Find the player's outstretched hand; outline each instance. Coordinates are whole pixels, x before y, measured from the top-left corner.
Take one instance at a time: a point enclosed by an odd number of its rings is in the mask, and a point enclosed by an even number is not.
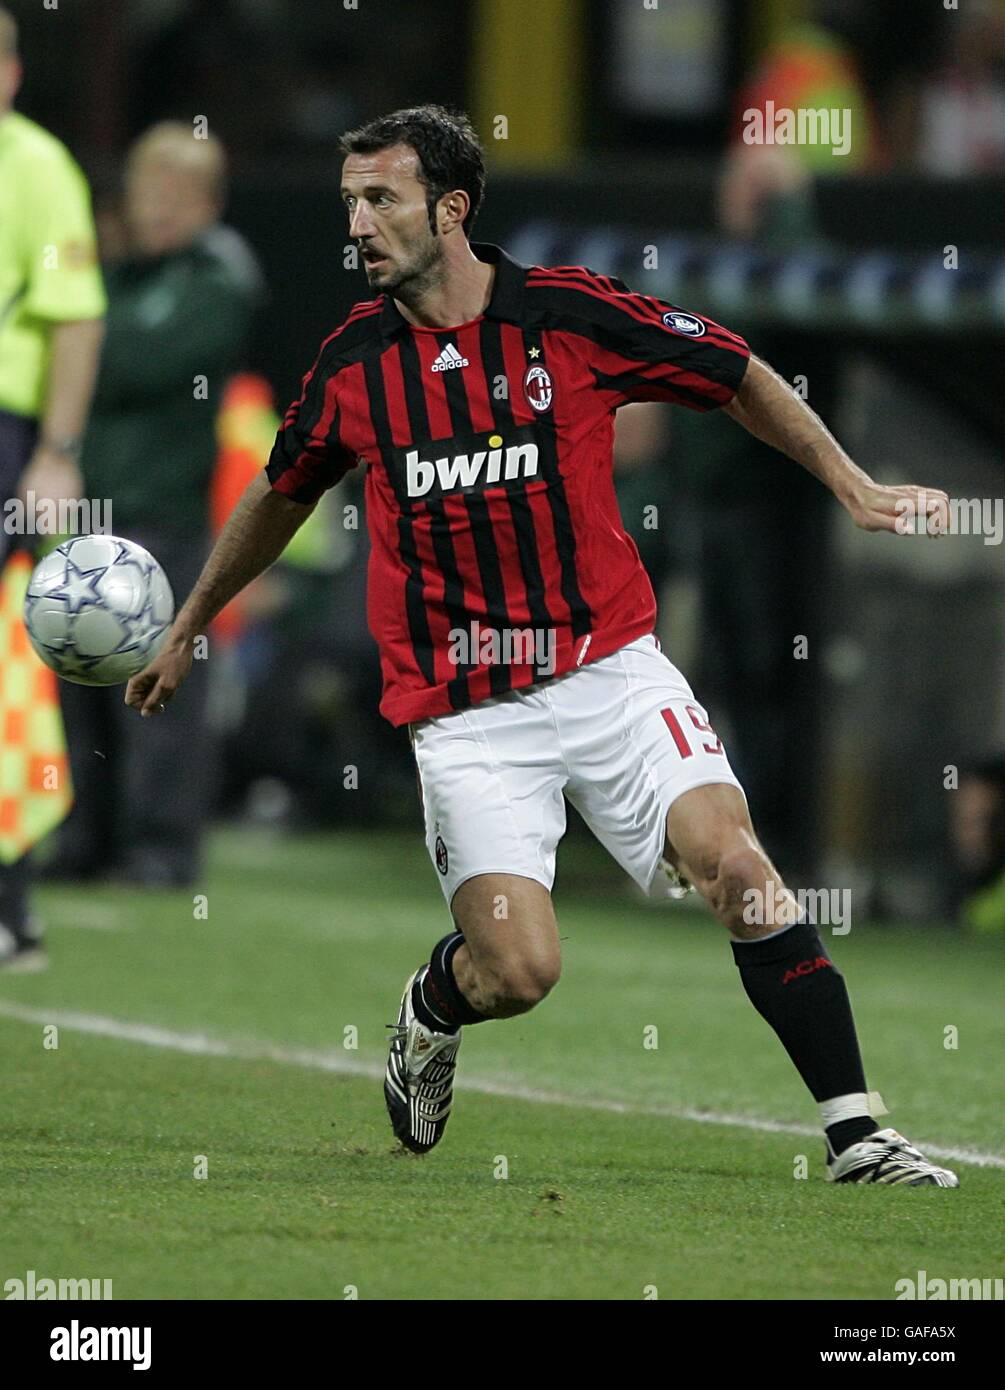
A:
[[[142,671],[129,680],[124,697],[126,705],[139,709],[142,718],[164,712],[167,704],[189,673],[193,658],[193,647],[191,641],[173,641],[169,634],[168,641],[151,663]]]
[[[949,497],[944,491],[911,485],[883,486],[870,482],[861,486],[845,504],[856,525],[868,531],[885,530],[908,535],[920,533],[933,537],[947,533],[949,525]]]

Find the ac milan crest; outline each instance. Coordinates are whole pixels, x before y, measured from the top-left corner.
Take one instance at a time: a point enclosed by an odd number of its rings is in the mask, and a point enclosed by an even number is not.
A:
[[[539,365],[533,365],[527,369],[524,379],[524,389],[528,402],[535,411],[541,413],[548,410],[551,406],[553,397],[553,389],[551,377],[546,369]]]

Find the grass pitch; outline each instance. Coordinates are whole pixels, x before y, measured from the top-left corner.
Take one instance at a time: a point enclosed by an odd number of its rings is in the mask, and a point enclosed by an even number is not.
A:
[[[1005,1179],[1002,1133],[1002,948],[997,942],[859,923],[830,943],[851,987],[871,1087],[882,1091],[894,1123],[915,1141],[986,1160],[958,1163],[960,1191],[836,1188],[823,1182],[823,1149],[814,1108],[777,1041],[745,1000],[723,930],[701,912],[636,904],[596,847],[564,845],[556,894],[566,971],[554,995],[529,1016],[466,1031],[454,1114],[441,1147],[423,1159],[395,1149],[378,1081],[402,984],[449,922],[419,834],[280,838],[232,829],[215,835],[201,898],[107,887],[41,892],[54,963],[45,975],[0,978],[3,1126],[0,1135],[0,1283],[12,1277],[112,1278],[116,1298],[516,1299],[891,1298],[901,1277],[1001,1277]]]

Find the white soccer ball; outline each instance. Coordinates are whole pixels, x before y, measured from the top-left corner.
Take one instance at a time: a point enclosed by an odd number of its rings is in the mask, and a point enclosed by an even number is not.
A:
[[[81,685],[106,686],[123,683],[147,665],[162,645],[174,615],[174,600],[166,575],[155,558],[135,542],[110,535],[96,534],[74,537],[58,546],[37,565],[28,584],[23,616],[31,645],[44,663],[64,679]]]

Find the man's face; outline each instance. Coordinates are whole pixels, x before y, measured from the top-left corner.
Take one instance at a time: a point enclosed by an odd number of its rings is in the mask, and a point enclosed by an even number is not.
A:
[[[125,212],[133,247],[142,256],[166,255],[189,246],[204,229],[215,221],[219,211],[203,180],[197,174],[153,164],[141,165],[131,172],[126,185]]]
[[[418,179],[419,158],[409,146],[399,144],[372,154],[347,156],[343,166],[342,194],[349,216],[349,235],[359,242],[369,285],[375,290],[393,294],[409,282],[426,276],[442,255],[442,242],[430,229],[426,201],[427,189]]]

